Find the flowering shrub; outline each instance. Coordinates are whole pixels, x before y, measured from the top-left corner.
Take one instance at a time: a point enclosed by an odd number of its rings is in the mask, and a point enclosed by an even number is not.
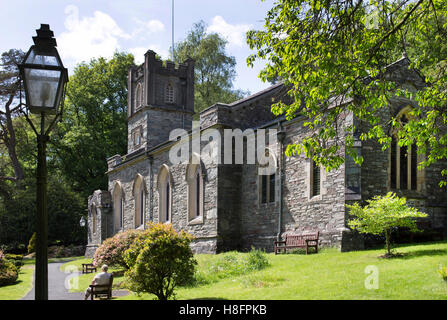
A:
[[[131,289],[138,293],[146,292],[156,295],[159,300],[166,300],[173,296],[175,287],[192,282],[197,263],[193,255],[190,245],[193,237],[183,231],[177,232],[173,229],[171,224],[157,224],[149,223],[149,228],[137,237],[134,242],[125,253],[124,258],[130,268],[125,274]]]
[[[121,232],[112,237],[105,240],[102,244],[96,251],[94,257],[93,264],[98,267],[100,267],[104,264],[111,266],[118,266],[128,270],[128,266],[123,258],[124,252],[128,249],[135,239],[143,231],[137,230],[126,230],[128,231]]]
[[[2,286],[9,285],[15,283],[18,277],[18,273],[17,269],[14,265],[13,263],[6,259],[4,254],[0,249],[0,287]]]

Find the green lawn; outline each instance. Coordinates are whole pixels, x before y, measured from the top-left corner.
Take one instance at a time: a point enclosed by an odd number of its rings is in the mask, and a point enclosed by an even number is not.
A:
[[[18,300],[26,296],[29,291],[33,289],[33,276],[35,268],[35,258],[30,259],[23,259],[24,264],[20,270],[18,279],[16,283],[12,285],[0,287],[0,300]],[[82,257],[70,257],[68,258],[54,258],[48,259],[48,263],[55,262],[61,262],[73,259],[79,260]]]
[[[437,271],[440,264],[447,265],[447,242],[399,246],[398,252],[404,253],[404,257],[389,259],[377,258],[384,253],[384,249],[342,253],[335,249],[323,249],[320,253],[308,255],[298,254],[268,255],[270,266],[262,270],[239,276],[233,276],[221,279],[215,279],[209,284],[188,288],[180,288],[176,291],[178,300],[189,299],[266,299],[325,299],[361,300],[388,299],[394,300],[405,299],[447,299],[447,285],[441,278]],[[365,273],[366,266],[372,266],[378,270],[379,289],[366,289],[365,282],[370,273]],[[211,273],[206,269],[221,255],[197,255],[200,270],[205,273]],[[153,295],[130,295],[119,299],[154,299]]]
[[[6,286],[0,287],[0,300],[18,300],[24,297],[32,288],[34,267],[35,261],[34,259],[23,259],[24,264],[21,268],[17,282],[13,285]]]
[[[96,273],[91,273],[83,274],[78,277],[73,278],[69,280],[70,292],[84,292],[88,288],[92,281],[94,275],[101,272],[99,267]],[[60,268],[62,272],[77,271],[82,271],[82,263],[91,263],[93,259],[87,259],[82,257],[67,263],[63,264]],[[124,276],[115,276],[113,286],[114,289],[121,289],[121,284],[124,280]],[[120,269],[115,268],[109,268],[109,272],[118,271]]]

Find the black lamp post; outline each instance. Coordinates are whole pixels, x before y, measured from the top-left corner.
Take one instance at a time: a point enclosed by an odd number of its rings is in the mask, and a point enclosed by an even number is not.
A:
[[[62,113],[62,107],[59,112],[59,105],[63,99],[68,78],[68,71],[63,65],[56,48],[56,41],[53,33],[50,29],[48,24],[41,24],[40,30],[36,30],[37,36],[33,37],[34,45],[29,50],[19,68],[24,85],[26,100],[26,107],[29,112],[40,115],[40,130],[35,126],[30,118],[26,115],[27,120],[36,134],[37,138],[38,158],[36,180],[37,189],[36,198],[37,215],[36,220],[36,255],[35,300],[48,300],[48,224],[47,201],[47,178],[46,155],[46,145],[49,138],[49,133],[60,118]],[[45,122],[47,118],[49,124],[47,128]]]

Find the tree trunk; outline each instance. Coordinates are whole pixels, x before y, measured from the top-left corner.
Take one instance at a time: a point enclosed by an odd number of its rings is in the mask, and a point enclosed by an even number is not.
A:
[[[13,101],[15,94],[11,94],[9,99],[5,106],[5,110],[6,126],[2,125],[3,131],[2,139],[6,146],[8,150],[8,154],[12,164],[14,171],[15,176],[15,180],[20,187],[21,183],[20,183],[24,178],[24,174],[16,153],[16,139],[14,127],[13,128],[12,114],[10,106]],[[14,180],[13,178],[9,180]]]
[[[386,245],[387,255],[391,256],[390,240],[391,232],[388,228],[386,231],[385,229],[385,235]]]

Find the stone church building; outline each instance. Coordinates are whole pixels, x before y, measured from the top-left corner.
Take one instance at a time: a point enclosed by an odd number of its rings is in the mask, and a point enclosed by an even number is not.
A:
[[[194,61],[188,60],[179,66],[157,60],[154,52],[149,50],[142,65],[130,68],[128,78],[128,150],[126,155],[116,155],[108,159],[108,190],[97,190],[88,198],[88,243],[86,255],[91,257],[103,240],[126,229],[142,229],[148,221],[171,223],[176,230],[183,230],[195,236],[192,247],[195,252],[208,253],[256,248],[272,251],[274,240],[288,232],[320,231],[320,245],[335,246],[343,250],[362,248],[364,240],[346,227],[348,216],[345,205],[364,200],[393,191],[407,198],[410,203],[429,214],[428,226],[447,232],[447,192],[438,186],[442,169],[447,163],[440,162],[422,170],[416,170],[416,163],[424,158],[417,154],[415,146],[407,149],[393,142],[392,147],[383,152],[377,142],[355,140],[355,149],[365,158],[362,167],[357,165],[348,157],[338,170],[327,171],[302,155],[287,157],[284,152],[286,145],[303,139],[310,131],[303,126],[304,118],[299,116],[291,120],[274,116],[270,110],[272,103],[286,96],[283,84],[279,83],[243,99],[227,104],[218,103],[194,115]],[[398,85],[417,90],[426,84],[417,71],[408,69],[409,61],[404,57],[387,67],[387,73]],[[403,122],[414,103],[402,98],[395,98],[391,103],[391,111]],[[264,162],[249,160],[249,151],[256,147],[256,154],[261,153],[273,170],[263,171]],[[340,121],[345,124],[354,124],[361,130],[363,125],[348,112]],[[171,161],[186,149],[187,161]],[[257,139],[264,133],[265,146]],[[243,152],[236,148],[241,141]]]

